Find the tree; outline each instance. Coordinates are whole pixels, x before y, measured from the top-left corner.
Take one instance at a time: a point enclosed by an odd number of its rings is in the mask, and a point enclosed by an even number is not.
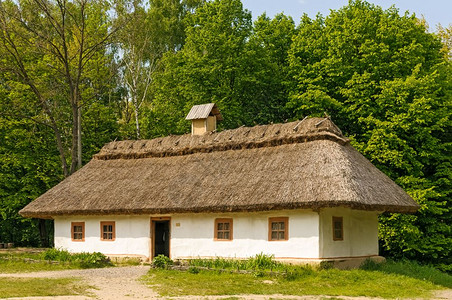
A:
[[[284,122],[289,117],[285,108],[288,97],[287,81],[290,80],[288,73],[288,52],[292,43],[292,39],[296,32],[294,23],[291,17],[279,14],[272,19],[263,14],[254,23],[252,33],[246,45],[242,75],[240,79],[240,97],[245,106],[244,111],[246,120],[249,120],[246,125],[259,124],[267,124],[273,122]]]
[[[175,53],[168,53],[163,57],[162,66],[156,77],[154,106],[150,111],[149,126],[153,128],[151,135],[155,136],[187,132],[189,127],[184,118],[189,109],[196,104],[215,102],[223,112],[224,119],[219,128],[233,128],[243,125],[251,125],[283,121],[287,119],[285,107],[288,91],[285,82],[288,78],[287,71],[288,64],[287,55],[296,28],[292,19],[281,14],[272,19],[261,15],[252,27],[250,12],[244,10],[240,1],[232,0],[219,0],[211,2],[207,2],[187,18],[190,25],[186,30],[186,40],[181,50]]]
[[[62,177],[54,176],[58,173],[59,165],[58,152],[54,146],[53,135],[51,128],[29,120],[16,120],[0,116],[0,167],[0,240],[4,242],[12,242],[19,246],[48,246],[50,242],[51,229],[52,223],[22,218],[18,213],[24,206],[58,182]],[[0,91],[0,98],[4,95]]]
[[[24,0],[17,3],[10,1],[0,1],[0,12],[1,38],[4,52],[7,56],[3,61],[3,68],[15,73],[17,81],[27,86],[34,94],[41,111],[45,116],[45,122],[53,129],[59,152],[64,176],[68,176],[81,166],[82,149],[81,138],[81,107],[96,97],[96,92],[89,96],[85,93],[93,87],[93,79],[85,76],[87,64],[96,59],[103,59],[104,55],[98,55],[105,51],[105,46],[115,30],[110,28],[106,12],[109,8],[107,3],[100,1],[78,0],[73,1],[59,0],[50,1],[44,0]],[[65,104],[69,106],[72,119],[71,165],[68,167],[62,139],[62,130],[57,120],[58,112]],[[32,120],[36,120],[35,116],[31,116]],[[82,95],[88,97],[82,100]],[[52,110],[56,107],[57,111]]]
[[[82,160],[81,108],[98,99],[104,91],[104,85],[98,82],[105,80],[105,68],[110,58],[106,53],[106,46],[115,29],[111,29],[107,13],[109,7],[106,2],[82,0],[71,1],[61,0],[27,0],[16,2],[7,0],[0,2],[0,68],[2,75],[0,82],[0,89],[3,93],[0,99],[0,115],[6,120],[30,127],[27,122],[33,122],[43,132],[42,126],[50,127],[58,152],[63,177],[68,176],[81,166]],[[48,241],[47,230],[48,224],[40,219],[39,224],[42,245],[46,246]],[[55,184],[60,177],[58,173],[47,167],[40,172],[55,172],[46,182]],[[25,168],[30,164],[27,160],[18,160],[15,165]],[[40,184],[38,190],[42,193],[51,186]],[[32,200],[24,194],[19,194],[26,198],[21,198],[22,204]],[[40,153],[50,155],[53,149],[45,148]],[[28,135],[31,145],[39,144],[39,135],[34,142]],[[10,206],[17,216],[18,206]],[[68,146],[71,150],[69,164],[67,150]],[[11,190],[11,198],[20,195]],[[30,188],[31,183],[20,188]],[[22,174],[19,167],[15,174]],[[5,183],[0,189],[9,185]]]
[[[449,60],[452,60],[452,24],[448,24],[450,25],[448,27],[444,27],[440,24],[438,24],[437,27],[437,33],[436,33],[443,43],[443,52]]]
[[[175,53],[168,52],[163,58],[162,69],[156,80],[156,95],[152,112],[155,117],[149,127],[153,128],[152,135],[162,135],[185,132],[188,127],[184,119],[185,115],[192,105],[209,102],[216,102],[220,109],[228,106],[228,114],[224,115],[223,127],[234,127],[243,124],[242,105],[238,95],[238,84],[243,63],[243,57],[246,41],[251,31],[251,17],[250,12],[243,10],[240,0],[218,0],[212,2],[208,2],[197,8],[194,14],[187,16],[186,39],[184,45],[181,50]]]
[[[184,29],[185,25],[184,19],[188,13],[203,1],[197,0],[187,1],[173,0],[169,1],[153,0],[145,4],[140,1],[126,2],[119,1],[116,6],[117,22],[124,24],[118,35],[118,44],[121,54],[118,59],[121,67],[121,79],[126,91],[124,99],[123,123],[127,126],[134,115],[135,123],[135,135],[137,139],[141,139],[141,111],[143,105],[152,106],[152,86],[154,78],[154,74],[158,68],[162,57],[164,53],[177,51],[182,47],[185,37]]]
[[[423,261],[450,264],[451,246],[450,173],[451,157],[451,104],[450,67],[441,51],[442,45],[438,38],[427,32],[425,26],[412,15],[407,14],[400,16],[396,8],[392,7],[387,10],[363,1],[357,0],[323,18],[320,14],[315,20],[303,17],[289,55],[291,75],[295,81],[291,85],[292,92],[287,107],[293,111],[293,116],[299,118],[308,115],[318,115],[328,112],[346,135],[351,136],[353,145],[379,168],[400,185],[422,206],[417,214],[408,216],[395,214],[382,216],[380,235],[383,251],[394,256],[401,252],[404,257],[414,258]]]
[[[129,102],[132,105],[135,117],[136,135],[136,139],[140,139],[140,131],[139,114],[141,106],[148,95],[154,72],[157,66],[157,62],[162,53],[152,53],[151,49],[153,41],[150,33],[147,16],[145,9],[138,2],[133,2],[131,8],[125,8],[125,13],[123,8],[117,10],[119,18],[129,19],[126,22],[119,35],[120,47],[122,54],[121,60],[122,66],[122,76],[127,92],[125,104],[126,106],[126,120],[130,120],[129,111]]]

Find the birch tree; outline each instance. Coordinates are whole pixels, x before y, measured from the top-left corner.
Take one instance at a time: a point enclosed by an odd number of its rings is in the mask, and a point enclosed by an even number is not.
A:
[[[120,50],[121,78],[127,92],[125,96],[123,120],[127,125],[134,116],[135,124],[135,135],[138,140],[142,137],[142,110],[143,106],[149,107],[153,105],[153,87],[155,75],[159,68],[161,59],[166,52],[179,52],[185,41],[185,35],[186,17],[193,12],[196,7],[203,3],[203,0],[151,0],[147,2],[137,1],[120,1],[116,2],[116,11],[119,23],[123,23],[118,41]]]
[[[120,45],[122,56],[121,60],[122,64],[122,79],[127,91],[125,105],[126,119],[130,120],[129,107],[132,106],[135,122],[136,138],[140,140],[140,108],[148,95],[154,72],[158,64],[158,61],[161,56],[161,51],[152,51],[154,41],[152,37],[152,32],[149,28],[149,19],[146,10],[137,2],[133,2],[128,9],[127,5],[119,11],[119,18],[123,18],[127,19],[119,37]]]

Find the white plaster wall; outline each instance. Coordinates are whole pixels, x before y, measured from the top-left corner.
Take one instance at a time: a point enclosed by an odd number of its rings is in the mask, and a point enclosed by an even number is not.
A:
[[[320,258],[348,257],[367,256],[371,256],[378,255],[378,216],[379,212],[369,211],[354,210],[346,208],[327,208],[320,211]],[[332,230],[332,216],[339,217],[343,217],[343,233],[344,239],[341,241],[334,241]]]
[[[149,256],[150,242],[150,216],[71,216],[69,217],[55,217],[55,248],[63,248],[71,252],[101,252],[107,255],[126,255]],[[100,221],[115,221],[116,236],[114,241],[101,241],[100,236]],[[78,242],[71,241],[71,222],[85,222],[85,242]]]
[[[222,214],[188,214],[172,215],[171,220],[171,235],[170,254],[172,259],[195,257],[218,257],[246,258],[261,253],[273,255],[277,258],[318,258],[319,252],[319,214],[308,210],[292,210],[290,211],[258,212]],[[289,217],[289,241],[268,241],[268,217]],[[214,222],[216,218],[233,218],[233,241],[214,241]]]

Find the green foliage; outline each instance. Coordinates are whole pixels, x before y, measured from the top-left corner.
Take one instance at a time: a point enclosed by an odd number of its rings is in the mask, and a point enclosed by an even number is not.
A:
[[[193,274],[197,274],[201,271],[200,270],[198,267],[190,266],[188,270],[188,272]]]
[[[315,274],[315,271],[310,266],[306,265],[306,266],[291,267],[291,268],[286,269],[282,276],[285,280],[289,281],[293,281],[302,279],[303,277],[307,277],[311,276]],[[320,271],[323,268],[319,268]]]
[[[40,125],[28,120],[17,120],[0,117],[0,172],[0,242],[13,242],[17,246],[41,246],[42,242],[39,236],[38,220],[24,219],[18,213],[24,206],[61,180],[61,171],[58,159],[58,154],[55,150],[50,131],[46,126]],[[4,103],[0,97],[0,109]]]
[[[339,270],[335,269],[321,270],[314,270],[308,267],[300,266],[286,266],[287,270],[277,275],[259,269],[251,273],[241,274],[230,272],[220,272],[216,270],[200,270],[196,272],[185,272],[174,270],[151,269],[144,280],[162,296],[209,295],[239,295],[243,294],[260,295],[278,294],[298,296],[310,295],[383,297],[392,299],[397,298],[417,298],[421,297],[432,298],[432,291],[446,287],[450,287],[451,276],[437,271],[435,277],[425,275],[435,269],[422,267],[412,269],[411,262],[400,262],[390,266],[381,266],[382,270],[371,269],[363,270]]]
[[[56,261],[60,261],[65,262],[69,261],[72,259],[72,255],[68,251],[63,249],[51,248],[42,253],[42,258],[46,260]]]
[[[160,136],[177,133],[186,133],[189,129],[189,123],[183,119],[193,105],[202,103],[215,102],[223,113],[224,121],[219,124],[220,128],[235,128],[241,125],[253,125],[257,123],[268,123],[274,121],[282,121],[286,118],[285,103],[287,99],[287,90],[284,83],[288,78],[287,71],[287,50],[290,46],[295,27],[291,18],[280,14],[271,20],[264,15],[257,20],[253,29],[250,13],[242,8],[240,0],[218,0],[210,2],[206,2],[187,18],[186,40],[181,50],[175,53],[166,53],[162,61],[162,66],[156,77],[154,102],[146,127],[150,136]]]
[[[381,263],[377,263],[371,260],[366,260],[360,269],[370,271],[377,271],[382,272],[388,274],[397,274],[415,278],[421,280],[428,281],[441,286],[449,288],[452,288],[452,276],[444,273],[440,271],[436,268],[432,266],[428,265],[421,265],[415,261],[405,260],[397,261],[389,260],[385,262]]]
[[[113,266],[112,265],[111,261],[103,254],[99,252],[87,253],[88,252],[76,253],[70,253],[66,250],[62,249],[57,249],[54,248],[47,250],[42,254],[42,258],[46,260],[65,262],[69,262],[74,264],[82,268],[100,268],[109,266]]]
[[[422,261],[448,265],[452,256],[452,215],[450,202],[452,170],[451,132],[451,66],[441,51],[442,45],[436,36],[428,32],[423,24],[413,16],[406,14],[401,16],[396,8],[392,7],[387,10],[364,1],[357,0],[338,10],[332,11],[326,18],[319,16],[312,20],[306,16],[303,17],[289,52],[289,69],[293,80],[290,84],[290,98],[287,107],[296,119],[309,115],[320,115],[327,111],[346,136],[352,137],[352,145],[368,158],[381,170],[407,191],[422,207],[416,215],[385,214],[381,217],[380,236],[383,254],[398,258],[405,257]]]
[[[99,152],[102,147],[109,142],[116,139],[120,135],[119,130],[119,125],[117,121],[118,115],[111,106],[105,105],[102,103],[95,102],[88,107],[83,112],[82,127],[86,129],[82,132],[84,144],[83,149],[83,161],[86,162],[90,161],[93,155]]]
[[[42,256],[42,251],[35,252],[25,251],[20,250],[19,252],[11,251],[0,253],[0,273],[24,273],[28,272],[51,271],[62,270],[80,268],[76,265],[71,263],[55,263],[52,261],[44,260]]]
[[[168,257],[164,255],[160,254],[153,259],[152,263],[154,267],[162,269],[165,269],[172,265],[173,265],[173,261]]]
[[[81,107],[83,162],[87,162],[107,142],[117,139],[136,138],[136,124],[141,125],[141,137],[146,138],[189,132],[189,123],[183,119],[193,104],[216,102],[225,118],[219,129],[270,123],[329,113],[357,149],[412,196],[422,206],[417,214],[383,214],[380,219],[381,255],[419,260],[450,272],[452,268],[452,148],[451,123],[452,68],[450,57],[450,28],[439,27],[437,34],[428,33],[422,21],[409,14],[401,15],[394,6],[386,10],[362,0],[350,1],[348,5],[323,17],[310,18],[304,15],[296,29],[292,18],[281,14],[269,19],[264,13],[253,24],[250,12],[244,9],[240,0],[150,0],[148,6],[142,2],[115,1],[113,15],[111,3],[103,1],[87,2],[85,19],[80,19],[80,2],[68,1],[64,40],[60,37],[35,1],[7,1],[2,2],[0,10],[0,182],[0,242],[13,242],[19,246],[45,245],[52,237],[52,221],[40,226],[37,220],[24,219],[17,213],[21,208],[55,185],[71,172],[68,167],[74,160],[74,103]],[[255,258],[253,262],[220,260],[196,262],[200,266],[258,270],[269,261],[267,257]],[[132,103],[129,84],[133,73],[124,69],[133,60],[139,68],[136,96],[143,101]],[[80,24],[86,24],[85,57],[82,65],[76,64],[80,50]],[[62,17],[54,0],[47,4],[56,23],[61,24]],[[66,65],[57,55],[66,45],[69,59]],[[95,46],[96,42],[105,39],[113,43]],[[142,79],[150,71],[147,90]],[[69,82],[77,80],[77,94]]]
[[[273,255],[268,255],[261,253],[249,258],[245,260],[231,259],[227,259],[219,257],[212,259],[194,259],[188,260],[189,266],[200,267],[212,269],[229,270],[286,270],[287,266],[275,261]]]
[[[79,279],[75,278],[0,278],[0,293],[3,298],[41,297],[77,295],[82,295],[87,293],[87,290],[91,288],[91,286],[87,285]]]
[[[227,107],[228,114],[224,115],[224,127],[235,127],[241,124],[241,104],[237,96],[237,88],[240,71],[243,61],[243,53],[246,41],[251,31],[251,14],[243,9],[240,0],[218,0],[210,2],[206,2],[195,11],[186,21],[191,25],[186,28],[186,38],[184,47],[178,53],[167,53],[163,60],[162,73],[157,76],[155,107],[154,111],[161,117],[153,121],[153,135],[166,135],[170,132],[184,133],[189,127],[184,117],[192,105],[209,102],[215,102],[221,110]]]
[[[274,255],[268,255],[261,253],[255,256],[248,259],[247,264],[248,268],[255,269],[272,269],[279,265],[274,259]]]

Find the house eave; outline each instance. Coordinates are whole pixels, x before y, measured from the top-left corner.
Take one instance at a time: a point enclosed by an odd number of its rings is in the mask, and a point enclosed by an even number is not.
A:
[[[309,209],[317,211],[323,208],[342,207],[358,210],[397,213],[415,213],[419,208],[419,206],[408,206],[386,205],[375,204],[373,205],[350,202],[351,201],[323,201],[319,202],[295,203],[280,205],[282,204],[266,204],[239,206],[214,206],[178,208],[158,208],[136,209],[110,209],[106,210],[102,209],[52,211],[19,211],[20,215],[24,217],[31,218],[52,219],[56,216],[87,215],[141,215],[164,214],[202,213],[248,212],[254,212],[278,210]]]

